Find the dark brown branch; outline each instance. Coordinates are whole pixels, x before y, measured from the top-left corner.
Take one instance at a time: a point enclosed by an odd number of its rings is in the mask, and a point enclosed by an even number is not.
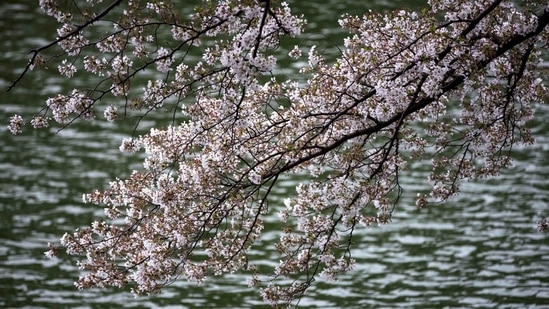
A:
[[[496,1],[482,12],[473,20],[469,23],[469,25],[466,29],[465,28],[461,34],[462,37],[466,37],[466,35],[472,31],[478,24],[478,23],[494,10],[498,7],[502,0],[496,0]]]
[[[265,6],[261,21],[259,31],[256,40],[255,46],[253,51],[252,58],[256,58],[258,50],[260,45],[262,32],[270,9],[270,0],[266,0],[265,2]]]

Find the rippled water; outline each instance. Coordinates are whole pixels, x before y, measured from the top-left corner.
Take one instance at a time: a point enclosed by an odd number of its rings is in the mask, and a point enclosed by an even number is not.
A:
[[[549,214],[549,150],[548,126],[549,107],[540,105],[537,121],[532,123],[538,144],[517,151],[515,166],[496,179],[464,184],[462,194],[448,202],[419,211],[415,208],[410,194],[405,196],[395,211],[391,225],[362,231],[355,245],[356,269],[334,284],[319,281],[300,305],[307,308],[549,308],[549,237],[534,230],[541,214]],[[21,136],[14,137],[0,130],[0,308],[262,308],[257,291],[246,288],[244,276],[238,274],[209,280],[200,287],[180,280],[159,296],[134,299],[127,293],[115,290],[77,291],[72,284],[79,272],[69,259],[48,260],[43,257],[47,242],[55,242],[63,233],[90,222],[94,216],[101,215],[103,210],[81,203],[81,194],[104,186],[113,177],[126,175],[134,168],[139,168],[139,159],[122,155],[117,150],[119,143],[131,127],[114,127],[99,123],[83,123],[57,133],[56,130],[29,132]],[[44,41],[41,36],[54,36],[54,25],[37,13],[35,0],[25,0],[12,4],[1,2],[0,7],[0,38],[2,42],[0,86],[5,87],[12,81],[25,63],[25,52]],[[52,73],[44,72],[25,80],[15,92],[0,94],[0,117],[6,124],[8,115],[15,113],[28,114],[31,106],[53,91],[66,87]],[[301,4],[301,9],[314,19],[308,40],[321,44],[331,45],[329,38],[333,32],[326,21],[332,21],[335,28],[334,12],[347,10],[357,13],[364,9],[364,3],[379,8],[390,7],[390,2],[333,1],[325,5],[309,2]],[[418,162],[413,164],[402,185],[410,190],[423,188],[426,165]],[[275,264],[266,244],[276,236],[267,231],[264,244],[253,252],[254,259],[267,268]],[[291,191],[297,180],[286,180],[275,193],[280,201]],[[391,4],[401,6],[404,2]]]

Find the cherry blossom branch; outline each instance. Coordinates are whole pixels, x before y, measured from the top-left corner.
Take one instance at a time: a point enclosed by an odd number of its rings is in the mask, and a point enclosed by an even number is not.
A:
[[[56,39],[47,44],[36,49],[31,50],[32,56],[28,63],[23,70],[16,79],[7,89],[8,92],[16,86],[19,82],[26,74],[34,64],[35,61],[40,52],[50,48],[55,45],[62,41],[79,33],[90,25],[98,21],[103,17],[110,13],[115,8],[123,2],[123,0],[116,0],[107,7],[107,8],[98,14],[94,17],[80,25],[76,25],[75,29],[68,33],[60,36]]]

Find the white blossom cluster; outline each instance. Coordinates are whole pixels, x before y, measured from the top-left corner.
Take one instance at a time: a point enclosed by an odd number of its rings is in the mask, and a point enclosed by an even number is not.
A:
[[[391,222],[391,215],[401,193],[399,174],[413,160],[432,159],[431,192],[417,192],[417,207],[426,207],[432,200],[444,200],[459,192],[460,180],[494,176],[511,163],[510,152],[516,144],[534,142],[526,124],[533,115],[533,105],[547,97],[539,50],[548,44],[549,7],[542,2],[529,1],[522,9],[505,0],[430,0],[430,8],[419,13],[402,10],[385,14],[369,12],[361,16],[343,15],[338,23],[348,31],[340,58],[327,61],[316,48],[293,47],[288,56],[295,59],[306,57],[307,63],[300,71],[303,80],[281,80],[271,75],[278,62],[272,51],[279,46],[282,35],[299,36],[306,21],[292,13],[288,4],[275,1],[208,0],[190,16],[182,16],[170,1],[116,1],[98,14],[76,16],[87,10],[68,11],[55,0],[40,0],[41,9],[61,22],[58,43],[68,56],[58,66],[60,74],[69,78],[80,72],[103,78],[90,89],[55,95],[46,102],[50,114],[35,117],[30,123],[35,127],[46,127],[50,118],[61,124],[80,117],[93,118],[100,104],[106,121],[123,120],[125,109],[147,112],[180,109],[171,126],[150,129],[150,133],[125,139],[119,150],[132,153],[142,149],[146,154],[143,170],[133,172],[129,178],[112,181],[108,189],[84,195],[85,202],[105,206],[106,221],[99,220],[62,238],[61,243],[69,254],[85,256],[78,264],[86,272],[75,285],[80,288],[130,285],[136,294],[156,293],[179,276],[202,283],[209,276],[244,270],[251,273],[250,286],[258,286],[265,301],[275,306],[292,306],[319,277],[330,280],[353,268],[353,237],[357,229]],[[280,237],[273,247],[280,260],[271,275],[260,273],[247,254],[262,237],[264,215],[277,213],[281,221]],[[270,203],[269,194],[285,174],[304,174],[309,180],[296,187],[296,194],[279,207]],[[87,30],[100,22],[114,21],[110,32],[99,39]],[[137,87],[132,78],[151,68],[159,76]],[[21,115],[12,116],[9,127],[11,133],[20,133],[25,123]],[[102,1],[87,1],[90,11]],[[83,27],[72,26],[73,19],[78,19]],[[58,249],[54,248],[46,254],[53,257]],[[200,58],[188,56],[200,51]]]

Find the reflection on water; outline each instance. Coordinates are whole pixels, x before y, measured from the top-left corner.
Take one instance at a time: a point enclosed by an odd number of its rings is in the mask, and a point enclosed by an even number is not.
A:
[[[411,308],[517,308],[549,306],[549,245],[546,235],[535,232],[535,223],[543,213],[548,214],[549,168],[549,127],[544,121],[539,121],[534,123],[538,144],[518,151],[515,166],[497,179],[464,184],[462,193],[450,202],[419,211],[414,207],[412,195],[405,196],[395,211],[392,225],[362,231],[356,241],[353,255],[358,262],[355,270],[334,283],[318,282],[300,306],[314,308],[377,308],[388,307]],[[125,131],[130,133],[131,127],[119,129],[99,123],[84,123],[56,134],[56,130],[33,132],[15,138],[2,129],[0,134],[0,308],[262,308],[257,292],[246,287],[244,277],[238,274],[209,280],[200,287],[180,280],[159,296],[135,299],[127,293],[119,291],[76,291],[71,283],[79,274],[74,264],[67,260],[46,260],[43,255],[47,242],[55,242],[63,233],[90,222],[94,216],[102,215],[102,210],[80,202],[80,194],[103,186],[112,178],[129,174],[130,169],[139,167],[137,158],[121,155],[117,149]],[[5,87],[17,74],[25,63],[24,53],[41,42],[39,28],[49,34],[54,33],[51,23],[35,14],[35,0],[25,0],[15,4],[0,3],[0,34],[2,42],[0,86]],[[5,123],[9,114],[30,112],[27,105],[44,99],[44,95],[56,90],[56,80],[46,72],[28,79],[12,94],[1,93],[0,115]],[[333,19],[333,7],[344,7],[342,2],[334,0],[324,6],[302,3],[303,9],[317,19],[311,23],[318,25]],[[424,163],[416,162],[402,183],[406,189],[421,189],[426,176]],[[264,267],[271,267],[276,263],[270,255],[267,244],[275,235],[267,231],[263,243],[252,252],[255,260]],[[275,193],[279,201],[295,186],[297,180],[286,180]],[[364,6],[349,0],[345,5],[358,13]],[[541,105],[537,119],[548,119],[549,109]],[[316,29],[309,32],[330,34],[329,29]],[[322,44],[325,36],[310,37]],[[376,2],[377,7],[386,7],[386,3]]]

